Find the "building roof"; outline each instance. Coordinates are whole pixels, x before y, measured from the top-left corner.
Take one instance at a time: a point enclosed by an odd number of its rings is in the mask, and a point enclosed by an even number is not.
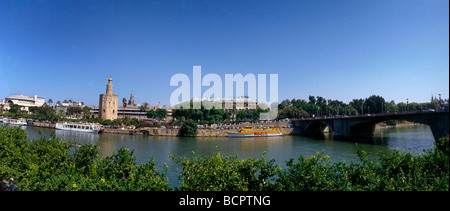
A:
[[[10,99],[17,99],[30,100],[34,100],[34,97],[32,97],[21,95],[12,95],[8,97],[5,98]],[[36,98],[39,99],[45,100],[45,98],[39,97]]]

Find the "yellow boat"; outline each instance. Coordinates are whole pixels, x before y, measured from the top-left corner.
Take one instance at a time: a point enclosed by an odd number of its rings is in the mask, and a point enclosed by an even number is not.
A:
[[[254,128],[250,126],[248,126],[241,129],[240,132],[236,133],[228,133],[228,137],[258,137],[277,136],[281,136],[282,134],[279,129],[278,127],[264,129],[262,128]]]

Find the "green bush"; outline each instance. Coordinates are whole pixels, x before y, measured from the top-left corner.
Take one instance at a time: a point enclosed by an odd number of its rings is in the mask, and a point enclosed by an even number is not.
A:
[[[329,190],[345,190],[346,184],[345,177],[340,170],[345,167],[345,163],[338,163],[331,165],[330,162],[330,158],[322,153],[317,153],[317,154],[308,158],[300,155],[296,163],[291,159],[285,163],[287,167],[282,173],[281,171],[277,180],[278,190],[286,190],[293,191],[300,190],[304,191]]]
[[[272,190],[275,188],[275,184],[271,180],[281,169],[276,167],[274,164],[275,160],[266,161],[265,154],[262,159],[248,158],[249,159],[240,160],[235,156],[221,156],[219,151],[212,156],[196,156],[194,152],[191,158],[176,158],[175,155],[171,155],[172,160],[182,167],[183,170],[179,178],[182,182],[180,190],[191,191],[253,191]]]
[[[443,153],[448,156],[449,154],[449,136],[445,136],[447,137],[444,137],[438,140],[438,142],[436,146],[438,150],[439,150]]]
[[[185,121],[179,131],[179,135],[185,137],[195,137],[197,134],[197,125],[194,121],[190,120],[186,120],[188,121]]]
[[[356,163],[349,163],[343,162],[331,163],[330,158],[322,153],[309,157],[300,156],[297,160],[291,159],[285,162],[285,167],[276,166],[274,159],[267,161],[264,154],[261,159],[249,158],[241,160],[234,156],[221,156],[219,152],[206,156],[198,156],[194,154],[188,158],[183,158],[170,155],[171,160],[183,168],[179,178],[182,185],[175,190],[222,191],[263,191],[272,190],[287,191],[358,190],[393,191],[412,190],[442,190],[449,191],[449,167],[448,146],[449,138],[445,137],[437,141],[435,147],[418,156],[413,156],[409,153],[403,154],[395,150],[389,155],[381,155],[375,160],[370,160],[367,153],[360,147],[356,146],[356,152],[360,160]],[[0,126],[0,179],[14,177],[18,190],[125,190],[129,191],[144,190],[174,190],[167,183],[167,165],[160,173],[156,168],[156,163],[152,158],[146,163],[137,166],[135,154],[126,148],[120,148],[110,156],[100,159],[98,146],[90,144],[81,144],[56,138],[53,132],[52,137],[40,137],[34,140],[27,140],[26,132],[18,127],[10,127]]]
[[[415,157],[408,153],[403,155],[398,151],[394,150],[391,155],[380,155],[378,161],[369,160],[368,155],[363,149],[357,146],[357,153],[360,159],[360,163],[349,163],[341,162],[330,164],[329,157],[319,153],[315,156],[308,158],[300,156],[296,164],[292,159],[286,162],[287,168],[278,175],[277,185],[279,190],[348,190],[352,191],[361,190],[389,191],[410,190],[449,190],[449,162],[448,155],[438,147],[446,141],[439,141],[434,151],[430,150],[426,151],[424,155],[420,155]]]
[[[38,139],[29,141],[25,132],[18,127],[6,127],[2,126],[0,129],[0,178],[15,178],[18,190],[126,190],[170,190],[167,184],[166,166],[161,174],[156,169],[156,162],[152,159],[147,163],[136,166],[136,158],[129,149],[121,148],[111,156],[104,158],[99,158],[99,153],[97,145],[87,144],[80,145],[78,143],[56,138],[54,135],[48,138],[42,136]]]

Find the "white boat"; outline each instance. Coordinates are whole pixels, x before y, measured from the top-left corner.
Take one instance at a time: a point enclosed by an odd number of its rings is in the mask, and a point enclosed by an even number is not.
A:
[[[7,118],[3,119],[3,123],[8,123],[12,125],[27,125],[27,122],[23,119],[22,118],[16,119],[5,119]]]
[[[281,136],[282,134],[279,130],[279,128],[278,127],[272,128],[262,129],[264,128],[254,128],[250,126],[249,127],[245,127],[240,130],[240,132],[236,133],[228,133],[228,137],[260,137],[277,136]]]
[[[100,132],[103,128],[103,126],[97,123],[88,123],[70,122],[66,122],[62,123],[56,123],[55,128],[57,129],[74,131],[85,132],[92,132],[96,133]]]

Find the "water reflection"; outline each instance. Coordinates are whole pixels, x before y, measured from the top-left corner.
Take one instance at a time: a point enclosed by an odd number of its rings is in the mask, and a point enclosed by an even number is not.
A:
[[[93,133],[79,132],[75,131],[59,130],[54,130],[54,132],[58,138],[63,138],[67,140],[82,140],[83,143],[90,143],[95,144],[98,139],[99,135],[100,134]]]
[[[411,152],[415,154],[423,152],[423,149],[432,149],[434,140],[430,127],[428,125],[414,124],[409,125],[402,125],[395,127],[380,128],[376,128],[373,139],[376,144],[385,146],[402,151],[407,152]]]

